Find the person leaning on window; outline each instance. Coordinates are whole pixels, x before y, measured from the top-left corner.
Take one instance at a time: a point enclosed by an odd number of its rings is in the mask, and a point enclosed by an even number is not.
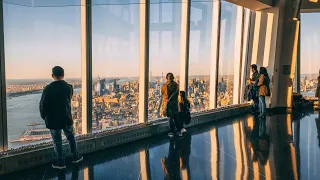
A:
[[[71,99],[73,95],[73,86],[64,81],[64,69],[59,66],[55,66],[52,70],[52,77],[54,81],[44,88],[39,106],[40,112],[41,117],[45,122],[47,128],[50,129],[51,134],[54,144],[54,150],[56,154],[57,158],[57,162],[52,164],[52,167],[58,169],[62,169],[66,168],[65,160],[63,155],[62,142],[62,137],[61,135],[62,129],[69,142],[70,147],[72,155],[72,162],[77,163],[83,160],[83,157],[78,155],[77,144],[74,135],[73,122],[71,112]]]
[[[317,109],[320,110],[320,69],[319,71],[318,82],[315,96],[318,98],[318,105]]]

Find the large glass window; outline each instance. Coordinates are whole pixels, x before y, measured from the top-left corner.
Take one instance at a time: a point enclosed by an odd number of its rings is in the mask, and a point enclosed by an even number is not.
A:
[[[236,26],[237,6],[228,2],[222,1],[221,4],[221,16],[220,39],[220,50],[219,63],[218,74],[217,97],[217,106],[219,107],[233,104],[234,87],[234,83],[235,69],[234,70],[235,63],[240,63],[235,61],[235,34]]]
[[[192,1],[191,4],[190,40],[189,73],[188,94],[191,105],[191,111],[198,111],[202,110],[209,109],[210,83],[211,52],[212,22],[212,18],[213,2],[200,2]]]
[[[49,130],[45,128],[44,123],[40,116],[39,109],[39,103],[44,86],[51,82],[51,68],[57,65],[62,66],[65,70],[66,81],[74,86],[75,94],[72,100],[72,107],[75,124],[76,133],[80,133],[81,123],[81,99],[80,95],[81,79],[81,47],[80,24],[80,6],[54,7],[39,7],[36,3],[29,7],[4,3],[4,18],[6,71],[7,109],[9,148],[13,148],[28,144],[37,143],[52,139]]]
[[[180,42],[181,20],[181,0],[172,2],[173,1],[165,0],[160,1],[158,0],[151,0],[150,15],[150,47],[149,80],[149,91],[148,118],[149,120],[154,119],[160,117],[159,113],[161,102],[161,88],[165,82],[165,77],[168,72],[173,73],[177,82],[179,81],[180,65]]]
[[[94,0],[92,10],[92,30],[93,58],[92,62],[93,66],[93,95],[92,99],[93,103],[92,115],[93,131],[102,130],[118,126],[136,123],[138,122],[138,109],[139,87],[139,19],[139,4],[135,3],[136,0],[128,1],[128,3],[111,3],[108,1],[102,1],[102,4],[98,5],[101,1]]]
[[[302,95],[307,96],[314,97],[318,81],[318,77],[320,72],[320,59],[319,61],[320,54],[319,50],[320,46],[320,23],[313,23],[320,18],[320,13],[307,13],[305,14],[301,14],[301,51],[300,55],[301,65],[301,79],[300,90]]]

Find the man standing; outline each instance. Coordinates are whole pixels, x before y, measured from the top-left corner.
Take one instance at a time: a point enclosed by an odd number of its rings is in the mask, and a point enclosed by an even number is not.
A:
[[[252,64],[250,67],[251,73],[252,71],[252,76],[249,80],[249,82],[251,85],[251,89],[254,95],[253,99],[254,103],[253,109],[253,113],[257,113],[257,112],[259,108],[259,104],[258,93],[259,87],[258,89],[257,84],[259,80],[259,75],[260,77],[258,70],[257,71],[257,66],[256,64]]]
[[[71,112],[71,99],[73,95],[73,86],[64,81],[64,69],[59,66],[55,66],[52,70],[52,77],[54,81],[44,88],[40,103],[40,112],[42,119],[44,119],[47,128],[50,129],[51,134],[54,144],[54,148],[57,158],[57,162],[52,164],[52,168],[62,169],[66,168],[65,159],[63,154],[62,143],[62,138],[61,134],[62,129],[69,142],[70,147],[72,155],[72,162],[77,163],[83,160],[83,156],[79,156],[77,149],[77,144],[74,135],[73,122]]]

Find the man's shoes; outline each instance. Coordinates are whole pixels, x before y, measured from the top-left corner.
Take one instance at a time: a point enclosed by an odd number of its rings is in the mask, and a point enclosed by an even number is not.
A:
[[[65,169],[66,167],[66,166],[65,162],[58,162],[60,161],[56,162],[52,164],[52,168],[57,169]]]
[[[78,163],[82,161],[83,160],[83,156],[75,155],[77,156],[73,156],[72,159],[73,164],[74,163]]]
[[[169,131],[168,135],[170,138],[174,138],[174,133],[170,132]]]

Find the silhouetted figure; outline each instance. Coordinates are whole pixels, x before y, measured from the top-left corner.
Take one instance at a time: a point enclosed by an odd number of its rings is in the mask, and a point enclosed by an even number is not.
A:
[[[189,159],[191,152],[191,137],[192,136],[188,135],[186,137],[179,139],[174,140],[172,139],[170,140],[168,157],[165,157],[161,159],[162,167],[163,170],[165,175],[165,179],[168,180],[179,180],[181,179],[181,175],[180,171],[186,172],[186,174],[189,178],[187,179],[191,179],[190,174],[190,170]]]
[[[73,95],[73,86],[64,81],[64,69],[59,66],[55,66],[52,70],[52,77],[54,81],[44,88],[41,99],[39,107],[41,116],[45,123],[47,128],[50,129],[51,134],[54,144],[54,148],[57,158],[57,162],[52,164],[52,168],[62,169],[66,168],[65,159],[63,154],[62,143],[62,138],[61,134],[63,129],[65,135],[68,139],[72,155],[72,162],[77,163],[83,160],[83,157],[78,155],[77,144],[74,135],[73,121],[71,113],[71,99]]]

